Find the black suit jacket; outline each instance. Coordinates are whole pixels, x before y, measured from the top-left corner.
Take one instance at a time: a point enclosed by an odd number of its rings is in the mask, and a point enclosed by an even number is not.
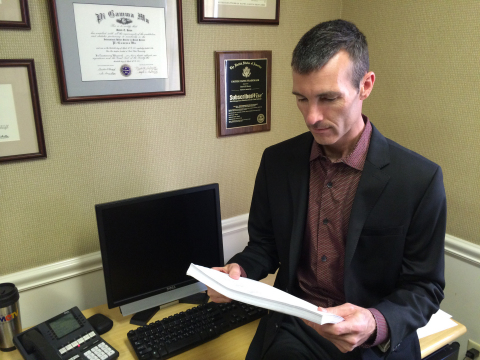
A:
[[[441,168],[432,162],[386,138],[373,126],[368,153],[351,212],[346,243],[344,289],[347,302],[366,308],[374,307],[384,315],[389,327],[391,343],[390,349],[385,355],[376,348],[362,350],[362,359],[411,359],[420,358],[416,329],[426,324],[431,315],[436,312],[443,297],[444,281],[444,242],[446,222],[446,201]],[[309,157],[314,136],[308,132],[268,148],[264,152],[256,179],[248,225],[250,239],[247,247],[229,261],[239,263],[251,279],[260,279],[279,269],[275,283],[276,288],[295,294],[298,284],[296,272],[303,240],[308,204],[309,180]],[[260,324],[249,352],[252,358],[260,358],[273,340],[277,326],[284,315],[272,312]]]

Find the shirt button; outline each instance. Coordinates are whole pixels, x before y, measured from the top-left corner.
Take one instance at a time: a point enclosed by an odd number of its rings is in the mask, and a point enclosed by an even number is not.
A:
[[[327,185],[328,188],[332,188],[333,184],[332,182],[328,182]]]
[[[326,225],[327,225],[329,221],[326,217],[323,221],[323,224]]]
[[[321,259],[322,262],[326,262],[327,260],[327,258],[324,254]]]

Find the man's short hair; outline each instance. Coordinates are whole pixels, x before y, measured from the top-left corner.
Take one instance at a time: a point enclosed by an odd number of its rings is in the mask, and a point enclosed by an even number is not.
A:
[[[354,24],[344,20],[339,19],[320,23],[307,32],[300,40],[294,50],[291,64],[293,71],[302,74],[307,74],[320,69],[336,54],[341,50],[345,50],[349,55],[353,63],[352,83],[355,88],[359,88],[360,82],[369,69],[369,59],[367,42],[365,37]]]

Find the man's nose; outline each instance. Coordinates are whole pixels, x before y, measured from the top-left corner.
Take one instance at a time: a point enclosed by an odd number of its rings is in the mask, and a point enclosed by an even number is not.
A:
[[[313,125],[318,122],[323,120],[323,111],[317,106],[312,105],[308,107],[306,112],[304,115],[305,121],[307,125]]]

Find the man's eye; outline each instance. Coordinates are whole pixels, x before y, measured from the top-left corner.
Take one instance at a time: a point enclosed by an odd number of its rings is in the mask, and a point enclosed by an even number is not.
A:
[[[328,102],[331,102],[337,99],[335,98],[323,98],[320,100]]]
[[[304,98],[297,98],[297,101],[300,102],[304,102],[307,100]]]

